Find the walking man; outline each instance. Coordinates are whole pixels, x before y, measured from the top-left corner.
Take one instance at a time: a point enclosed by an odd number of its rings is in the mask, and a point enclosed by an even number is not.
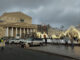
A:
[[[46,46],[47,44],[47,40],[46,35],[44,35],[45,43]]]
[[[73,41],[74,39],[72,34],[70,33],[69,32],[69,36],[71,43],[72,48],[74,48],[74,44]]]

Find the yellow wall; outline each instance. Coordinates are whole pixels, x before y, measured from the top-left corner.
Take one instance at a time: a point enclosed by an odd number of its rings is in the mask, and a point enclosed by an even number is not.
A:
[[[17,13],[4,13],[0,18],[0,20],[4,20],[2,21],[9,23],[13,23],[20,22],[20,19],[23,19],[25,23],[32,24],[32,18],[30,16],[24,15],[26,14],[19,12],[15,12]]]

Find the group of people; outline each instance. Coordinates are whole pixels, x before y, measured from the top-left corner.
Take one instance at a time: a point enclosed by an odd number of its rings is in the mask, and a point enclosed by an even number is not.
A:
[[[71,33],[68,33],[65,37],[65,45],[68,46],[68,40],[70,40],[72,48],[73,46],[74,48],[74,41],[77,41],[78,43],[78,39],[79,40],[77,36],[73,36],[75,35]]]
[[[74,41],[78,42],[79,40],[77,35],[76,34],[68,33],[65,37],[64,35],[65,41],[65,45],[68,46],[68,40],[70,40],[72,48],[73,46],[74,48]],[[44,36],[46,46],[47,44],[47,39],[45,35]]]

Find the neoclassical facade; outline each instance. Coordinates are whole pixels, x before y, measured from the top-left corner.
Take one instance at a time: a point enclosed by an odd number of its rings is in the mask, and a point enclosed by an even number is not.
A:
[[[3,36],[1,37],[9,37],[20,38],[24,38],[30,35],[32,35],[32,34],[37,32],[37,25],[33,24],[32,23],[32,18],[29,16],[21,12],[13,12],[9,13],[5,13],[1,16],[0,17],[0,28],[1,26],[4,31],[1,31],[0,32],[2,32]]]

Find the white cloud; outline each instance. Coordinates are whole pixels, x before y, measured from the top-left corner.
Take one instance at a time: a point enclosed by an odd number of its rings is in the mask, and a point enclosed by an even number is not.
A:
[[[36,14],[41,12],[44,8],[43,6],[39,6],[38,8],[34,9],[32,9],[32,13],[33,12]]]
[[[80,20],[80,0],[4,0],[0,1],[0,6],[1,10],[0,8],[0,13],[3,13],[3,11],[6,12],[6,11],[10,12],[17,11],[21,11],[27,14],[33,18],[33,23],[41,23],[42,22],[48,24],[48,23],[52,25],[53,26],[59,26],[65,24],[63,25],[69,26],[73,24],[74,25],[75,25],[79,24]]]

